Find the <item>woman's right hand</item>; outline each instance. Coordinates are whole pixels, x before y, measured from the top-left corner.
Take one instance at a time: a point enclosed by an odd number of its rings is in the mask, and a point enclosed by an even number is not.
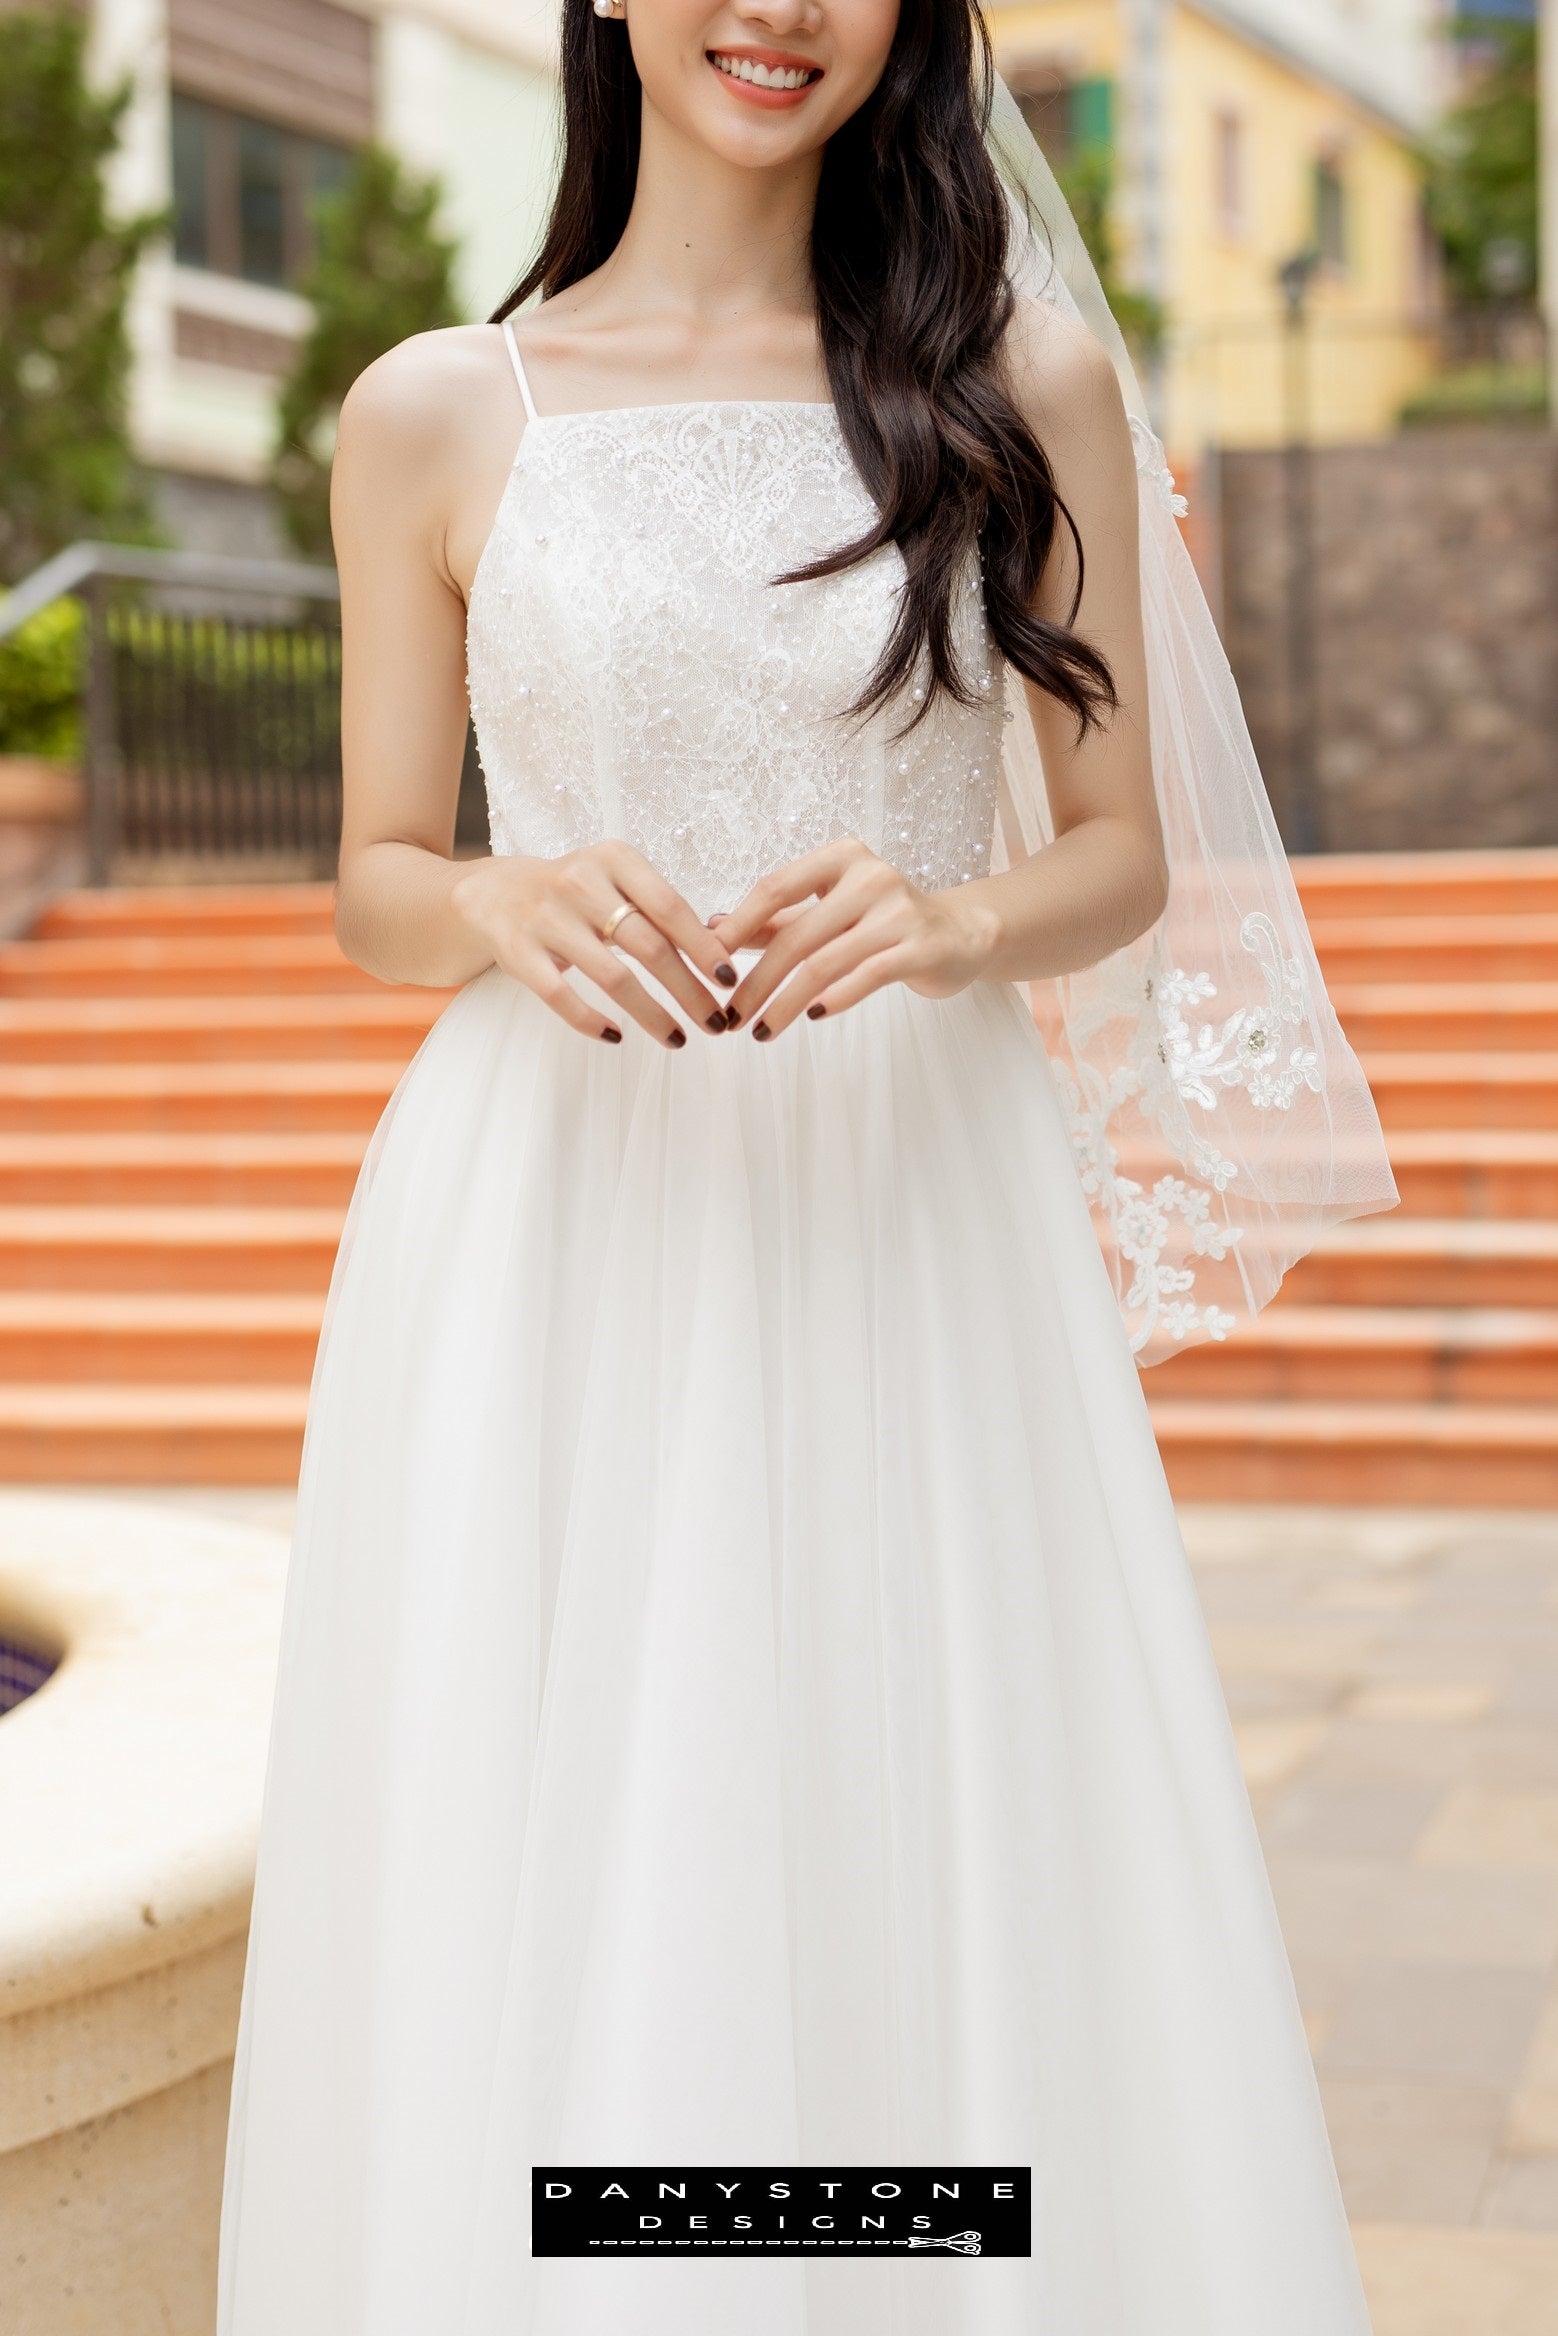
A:
[[[637,959],[700,1025],[716,1033],[727,1028],[724,1010],[691,970],[688,958],[727,988],[738,979],[716,934],[696,916],[688,902],[639,852],[621,839],[607,838],[554,858],[501,854],[471,862],[447,896],[458,918],[491,950],[494,961],[581,1033],[615,1043],[621,1036],[567,977],[573,967],[588,977],[661,1044],[684,1046],[687,1034],[666,1007],[641,984],[617,951]],[[626,899],[633,904],[608,943],[600,938],[603,926]]]

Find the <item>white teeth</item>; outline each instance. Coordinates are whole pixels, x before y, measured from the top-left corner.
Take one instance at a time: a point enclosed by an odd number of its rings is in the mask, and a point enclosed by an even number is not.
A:
[[[809,69],[768,67],[761,62],[743,58],[738,60],[715,51],[712,60],[718,69],[731,78],[738,78],[755,86],[791,90],[804,86],[810,78]]]

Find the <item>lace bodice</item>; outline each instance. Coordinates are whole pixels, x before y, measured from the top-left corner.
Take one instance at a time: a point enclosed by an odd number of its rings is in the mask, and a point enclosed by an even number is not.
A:
[[[856,536],[875,514],[830,404],[736,400],[536,416],[520,376],[530,416],[471,590],[467,628],[468,677],[495,852],[555,855],[606,835],[628,839],[705,915],[733,906],[761,873],[839,834],[853,833],[927,889],[944,887],[988,871],[1004,715],[999,658],[991,640],[973,561],[958,591],[954,634],[981,701],[965,709],[942,697],[912,735],[891,738],[913,708],[908,694],[864,723],[839,718],[874,664],[891,622],[904,564],[893,544],[839,576],[777,587],[767,579]]]

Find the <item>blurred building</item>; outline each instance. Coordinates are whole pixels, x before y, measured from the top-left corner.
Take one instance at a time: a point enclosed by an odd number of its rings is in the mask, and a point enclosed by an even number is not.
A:
[[[1413,143],[1449,89],[1442,0],[986,0],[999,58],[1043,144],[1075,193],[1074,173],[1107,170],[1120,282],[1152,292],[1168,324],[1156,393],[1166,437],[1181,461],[1208,444],[1274,443],[1293,431],[1347,440],[1383,434],[1434,362],[1435,259],[1422,223]],[[125,207],[168,203],[177,219],[173,247],[145,264],[133,312],[135,437],[161,478],[167,518],[185,541],[257,550],[276,541],[263,479],[272,441],[274,392],[308,319],[294,283],[307,250],[309,195],[337,179],[354,144],[376,136],[443,181],[468,315],[485,315],[534,246],[555,157],[555,0],[92,0],[98,70],[133,73],[137,92],[114,188]],[[1302,351],[1284,331],[1278,267],[1313,247]]]
[[[1443,0],[1020,0],[996,3],[989,17],[1003,71],[1070,191],[1091,157],[1110,168],[1121,280],[1155,295],[1167,322],[1157,401],[1165,437],[1182,458],[1209,444],[1274,444],[1292,432],[1350,441],[1384,434],[1434,363],[1435,255],[1423,222],[1415,143],[1446,94]],[[1306,254],[1316,261],[1306,280],[1301,346],[1288,330],[1278,270]]]
[[[115,198],[127,208],[171,205],[177,222],[172,247],[144,264],[133,308],[133,424],[139,450],[159,474],[167,520],[187,544],[255,552],[275,547],[274,522],[262,487],[274,433],[274,391],[307,324],[307,307],[292,287],[308,247],[310,194],[335,182],[356,143],[378,137],[445,184],[447,225],[461,241],[461,287],[469,316],[485,315],[530,255],[549,183],[554,144],[554,10],[549,0],[373,0],[93,0],[96,69],[107,77],[132,72],[137,93],[116,167]]]

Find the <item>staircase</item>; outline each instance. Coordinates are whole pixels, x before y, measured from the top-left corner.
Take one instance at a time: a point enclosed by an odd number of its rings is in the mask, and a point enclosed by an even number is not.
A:
[[[1157,1435],[1178,1498],[1303,1500],[1558,1507],[1558,851],[1352,856],[1295,862],[1308,921],[1341,1024],[1364,1062],[1391,1148],[1401,1208],[1337,1226],[1288,1276],[1270,1308],[1226,1343],[1194,1348],[1145,1374]]]
[[[367,1138],[411,1052],[444,1003],[447,993],[383,986],[344,960],[332,936],[329,884],[77,892],[60,897],[25,940],[0,949],[0,1481],[286,1483],[296,1479],[310,1370],[335,1246]]]
[[[379,984],[343,960],[332,935],[328,885],[68,893],[23,941],[0,948],[0,1480],[289,1483],[296,1475],[312,1357],[335,1245],[364,1145],[401,1069],[448,994]],[[1390,1139],[1403,1207],[1338,1227],[1292,1273],[1266,1314],[1225,1344],[1200,1346],[1143,1376],[1177,1497],[1558,1506],[1558,851],[1322,859],[1295,863],[1313,933],[1343,1025],[1364,1059]]]

